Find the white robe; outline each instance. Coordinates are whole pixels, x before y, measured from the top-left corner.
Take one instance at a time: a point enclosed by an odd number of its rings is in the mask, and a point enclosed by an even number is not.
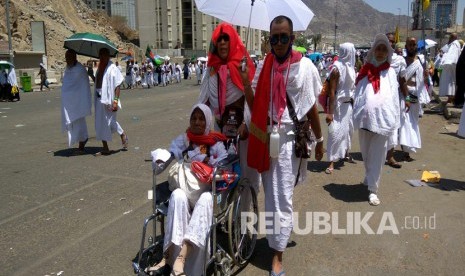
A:
[[[395,70],[397,78],[403,70],[405,70],[406,65],[405,58],[402,56],[394,53],[392,56],[391,68]],[[388,145],[387,150],[391,149],[397,146],[398,144],[398,130],[394,130],[388,139]],[[399,88],[399,92],[400,94],[400,90]],[[399,124],[400,126],[400,121]]]
[[[292,218],[293,208],[293,194],[300,163],[300,177],[298,181],[300,184],[305,179],[307,168],[307,163],[305,159],[300,159],[295,156],[294,147],[295,139],[293,130],[294,124],[286,107],[281,119],[281,126],[279,130],[280,137],[279,146],[280,150],[279,157],[270,160],[270,166],[269,170],[261,174],[262,178],[265,195],[265,212],[271,212],[276,217],[266,217],[267,222],[272,229],[277,228],[277,232],[267,233],[267,238],[269,246],[278,251],[284,251],[287,245],[293,226]],[[310,60],[306,58],[302,58],[300,62],[290,65],[289,75],[285,69],[282,76],[288,76],[286,88],[289,97],[299,120],[303,120],[307,113],[316,102],[316,98],[322,86],[321,79],[316,68]],[[258,66],[252,86],[255,90],[262,66]],[[274,121],[278,121],[276,111],[270,109],[269,113]],[[275,227],[275,221],[280,221],[280,225]]]
[[[407,112],[401,112],[401,125],[399,131],[399,142],[403,147],[404,150],[408,152],[416,152],[416,149],[421,148],[421,139],[419,125],[419,119],[421,107],[420,98],[425,89],[423,74],[423,69],[420,61],[417,59],[406,68],[400,76],[406,80],[408,80],[415,76],[416,87],[408,87],[409,93],[418,97],[418,103],[410,103],[410,110]],[[401,97],[401,110],[405,110],[405,100]]]
[[[116,132],[120,135],[125,132],[117,121],[117,112],[113,112],[111,109],[113,100],[115,96],[115,89],[123,82],[124,78],[118,68],[110,61],[109,61],[102,79],[101,95],[100,99],[97,95],[98,93],[96,87],[95,94],[95,123],[96,139],[103,141],[112,141],[112,133]],[[121,98],[118,102],[118,107],[121,108]]]
[[[176,245],[175,251],[179,252],[183,244],[186,240],[193,244],[192,250],[186,260],[184,270],[187,275],[202,275],[204,266],[205,250],[210,250],[206,246],[206,238],[209,234],[210,227],[212,223],[213,209],[213,199],[210,191],[204,191],[195,203],[190,199],[182,189],[175,189],[172,194],[169,201],[167,220],[163,247],[165,252],[171,245]],[[174,155],[177,160],[183,160],[182,153],[188,148],[189,144],[186,134],[181,134],[172,141],[169,151]],[[210,154],[209,165],[213,167],[217,166],[218,162],[227,157],[227,153],[222,142],[218,142],[210,147]],[[191,161],[203,161],[207,154],[200,154],[200,147],[194,144],[193,149],[187,152],[188,159]]]
[[[449,45],[447,52],[444,53],[442,60],[442,72],[440,78],[439,96],[454,96],[456,87],[455,88],[456,76],[456,65],[461,52],[460,44],[457,39]]]
[[[389,68],[389,70],[385,70],[380,73],[380,91],[375,94],[373,87],[366,76],[358,84],[355,91],[353,118],[354,122],[354,128],[359,129],[364,128],[381,135],[388,136],[399,127],[400,121],[399,95],[398,90],[399,85],[397,79],[394,69]]]
[[[350,73],[344,73],[346,74],[341,74],[335,92],[335,103],[333,119],[328,129],[327,156],[328,160],[333,162],[345,157],[346,152],[350,150],[353,131],[352,110],[353,110],[352,105],[349,101],[353,98],[355,87],[353,81],[343,79],[343,77]],[[343,71],[341,63],[336,62],[334,67],[337,67],[339,72]]]
[[[68,139],[70,148],[75,142],[83,142],[88,138],[87,127],[85,117],[91,115],[91,94],[89,80],[87,73],[87,71],[83,65],[78,62],[73,66],[65,68],[61,90],[62,92],[61,96],[62,107],[61,111],[62,115],[62,131],[68,131]]]
[[[462,109],[461,117],[460,119],[459,128],[457,132],[458,136],[465,138],[465,104],[464,107]]]
[[[373,87],[366,76],[361,80],[356,87],[354,109],[354,125],[355,129],[359,130],[359,138],[360,146],[365,168],[365,175],[364,184],[368,186],[370,192],[377,193],[379,185],[381,172],[386,156],[388,138],[399,126],[400,118],[399,120],[400,113],[397,76],[393,68],[380,72],[380,89],[375,95]]]

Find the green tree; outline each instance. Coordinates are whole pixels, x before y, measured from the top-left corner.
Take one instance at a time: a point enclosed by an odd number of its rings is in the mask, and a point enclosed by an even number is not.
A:
[[[294,45],[298,47],[303,47],[307,49],[310,47],[310,44],[308,40],[308,37],[303,34],[298,34],[300,35],[296,35],[294,42]]]
[[[316,53],[318,45],[320,44],[322,39],[322,35],[320,34],[315,34],[310,36],[312,43],[312,45],[314,46],[314,50]]]

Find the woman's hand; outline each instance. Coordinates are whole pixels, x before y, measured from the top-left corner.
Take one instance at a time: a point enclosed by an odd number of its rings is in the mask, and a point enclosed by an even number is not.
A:
[[[241,69],[243,69],[242,66],[243,62],[241,62],[237,67],[240,74],[241,76],[243,86],[250,85],[249,76],[249,69],[247,65],[247,63],[245,63],[244,70]],[[245,57],[243,60],[246,59]]]
[[[112,104],[112,111],[115,112],[118,110],[118,101],[113,101]]]

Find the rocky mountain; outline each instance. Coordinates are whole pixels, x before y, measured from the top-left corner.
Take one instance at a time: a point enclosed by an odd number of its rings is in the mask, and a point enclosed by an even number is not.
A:
[[[63,45],[64,39],[76,32],[92,32],[104,35],[119,47],[127,49],[127,45],[123,42],[115,30],[109,25],[108,18],[100,13],[92,11],[82,0],[10,0],[10,23],[12,38],[13,50],[25,51],[32,50],[30,21],[44,21],[47,52],[49,66],[53,69],[58,68],[63,68],[64,64],[64,50]],[[7,34],[5,8],[5,1],[1,1],[0,6],[0,40],[8,41]]]
[[[381,12],[373,8],[362,0],[302,0],[314,12],[315,16],[311,22],[309,28],[309,32],[317,34],[321,33],[324,37],[323,41],[332,44],[334,41],[334,36],[335,16],[337,19],[337,43],[347,42],[351,42],[357,45],[368,45],[369,43],[377,33],[385,33],[394,30],[399,21],[399,16],[394,14]],[[407,16],[400,16],[400,25],[406,27],[407,21]]]

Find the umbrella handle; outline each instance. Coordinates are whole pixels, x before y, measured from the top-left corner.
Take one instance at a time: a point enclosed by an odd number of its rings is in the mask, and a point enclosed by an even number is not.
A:
[[[249,16],[249,21],[247,30],[246,35],[246,42],[245,46],[247,49],[249,35],[251,22],[251,17],[254,4],[255,0],[251,0],[251,8]],[[243,71],[245,70],[243,65]]]

